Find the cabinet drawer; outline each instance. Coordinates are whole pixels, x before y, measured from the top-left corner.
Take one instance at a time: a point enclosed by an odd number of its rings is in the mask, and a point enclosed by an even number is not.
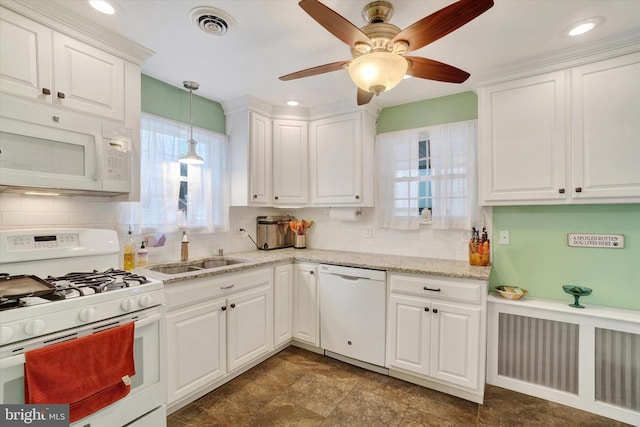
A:
[[[427,275],[422,276],[390,274],[390,292],[409,294],[438,299],[450,300],[476,304],[481,303],[486,284],[482,281],[466,279],[429,276]]]
[[[201,302],[208,299],[234,294],[240,291],[253,288],[259,286],[272,283],[272,270],[269,268],[265,269],[252,270],[248,272],[232,273],[196,279],[182,282],[178,282],[165,286],[165,290],[168,308],[169,310],[186,305]]]

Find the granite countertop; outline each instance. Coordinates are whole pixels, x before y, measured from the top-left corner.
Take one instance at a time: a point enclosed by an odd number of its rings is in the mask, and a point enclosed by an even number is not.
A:
[[[491,267],[472,266],[466,261],[437,259],[368,253],[339,251],[333,250],[299,249],[288,248],[268,251],[257,250],[225,255],[224,258],[242,260],[246,262],[216,268],[176,274],[166,274],[150,270],[154,265],[136,271],[151,278],[162,280],[166,284],[229,273],[243,271],[248,269],[296,261],[341,265],[346,266],[382,270],[390,272],[417,274],[428,274],[440,276],[471,279],[488,280]],[[174,266],[184,264],[180,262],[167,262],[155,265]],[[212,256],[205,259],[212,259],[217,257]],[[195,262],[199,260],[195,259],[188,262]]]

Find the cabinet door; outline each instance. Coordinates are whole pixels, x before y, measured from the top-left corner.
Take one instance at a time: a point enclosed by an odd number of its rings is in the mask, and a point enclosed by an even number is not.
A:
[[[433,302],[431,307],[431,351],[429,375],[435,378],[474,389],[478,387],[480,351],[481,323],[481,308],[466,307],[457,305]]]
[[[273,204],[306,204],[308,200],[308,122],[287,120],[274,120],[273,125]]]
[[[394,367],[424,375],[428,375],[429,365],[429,354],[430,314],[431,304],[423,299],[391,294],[389,300],[389,310],[387,340],[387,363],[389,367]]]
[[[640,74],[640,52],[629,55],[578,67],[572,70],[572,127],[573,179],[571,191],[574,201],[582,201],[586,203],[603,202],[640,202],[640,97],[638,81]]]
[[[274,284],[273,288],[274,296],[274,347],[283,344],[291,340],[293,331],[293,264],[278,266],[274,268]]]
[[[9,93],[43,101],[50,102],[52,96],[44,94],[43,90],[52,90],[52,72],[51,43],[52,33],[50,29],[26,18],[7,9],[2,8],[0,15],[0,90]]]
[[[210,383],[223,376],[226,372],[226,330],[225,299],[219,299],[168,313],[166,317],[167,329],[167,359],[168,403],[171,403]]]
[[[565,72],[556,72],[481,88],[479,92],[480,118],[479,159],[480,199],[482,204],[492,205],[525,203],[535,201],[557,202],[566,199],[565,136],[566,115],[565,100]]]
[[[317,273],[317,266],[310,264],[294,264],[294,304],[293,337],[298,340],[317,346],[319,346],[319,303]]]
[[[258,357],[265,354],[273,348],[273,304],[271,295],[272,291],[271,286],[263,286],[228,298],[228,330],[227,335],[228,357],[228,369],[231,371],[254,360]]]
[[[54,32],[54,61],[55,91],[52,95],[55,103],[66,106],[75,110],[97,115],[120,121],[124,120],[124,61],[119,58],[74,39]]]
[[[362,113],[358,112],[312,122],[310,137],[311,203],[317,205],[342,205],[346,204],[359,205],[362,200],[363,152]]]
[[[250,112],[250,126],[249,130],[250,152],[250,204],[260,206],[270,206],[272,203],[271,195],[272,183],[272,147],[271,120],[264,116],[254,112]]]

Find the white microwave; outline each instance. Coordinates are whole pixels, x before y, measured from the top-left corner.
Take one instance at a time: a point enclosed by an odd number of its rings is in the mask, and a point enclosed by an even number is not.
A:
[[[71,112],[65,112],[45,106],[36,105],[3,96],[0,114],[0,191],[19,192],[51,190],[63,194],[102,195],[118,195],[132,192],[131,173],[132,163],[131,148],[132,139],[131,130],[114,124]]]

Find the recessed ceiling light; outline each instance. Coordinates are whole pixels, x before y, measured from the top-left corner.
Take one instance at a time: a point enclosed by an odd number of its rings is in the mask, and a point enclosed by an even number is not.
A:
[[[287,100],[287,105],[290,106],[298,106],[299,104],[299,102],[294,100],[289,100],[288,102]]]
[[[89,0],[90,5],[96,10],[104,14],[106,14],[111,15],[115,13],[115,8],[109,3],[105,0]]]
[[[593,17],[579,22],[570,27],[570,29],[566,32],[570,36],[576,36],[584,34],[592,30],[604,22],[604,17]]]

